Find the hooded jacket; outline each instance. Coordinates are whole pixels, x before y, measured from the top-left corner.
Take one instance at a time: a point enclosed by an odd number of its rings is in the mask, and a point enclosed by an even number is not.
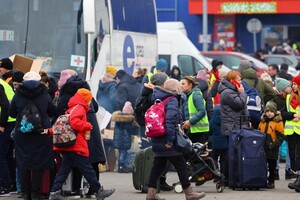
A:
[[[86,114],[90,108],[83,98],[77,93],[69,100],[68,107],[69,109],[67,110],[68,114],[72,110],[74,106],[78,105],[79,106],[75,107],[70,116],[70,124],[72,128],[76,131],[77,131],[77,136],[75,144],[73,146],[62,148],[54,147],[53,149],[56,151],[63,151],[61,152],[68,151],[75,152],[79,155],[87,157],[89,157],[89,153],[87,141],[85,139],[85,135],[86,131],[91,131],[92,127],[91,123],[87,122],[87,118]]]
[[[265,81],[260,78],[258,78],[258,81],[256,87],[255,87],[258,91],[261,96],[262,100],[264,103],[264,105],[270,100],[276,96],[276,93],[273,88],[268,85]],[[246,68],[248,69],[242,69],[241,71],[242,79],[247,83],[248,87],[254,87],[255,81],[257,79],[257,75],[255,70],[251,68]]]
[[[37,170],[50,169],[54,167],[54,157],[52,149],[52,138],[46,135],[38,133],[34,133],[26,134],[16,131],[14,136],[16,149],[15,150],[16,158],[18,169],[23,170]],[[21,114],[23,110],[28,103],[33,102],[38,108],[42,118],[42,125],[44,129],[51,127],[50,117],[56,115],[56,108],[53,103],[51,98],[48,93],[46,88],[43,84],[38,81],[23,81],[23,84],[19,86],[14,97],[13,98],[10,106],[9,111],[10,116],[16,118],[16,123],[19,123],[21,120]]]

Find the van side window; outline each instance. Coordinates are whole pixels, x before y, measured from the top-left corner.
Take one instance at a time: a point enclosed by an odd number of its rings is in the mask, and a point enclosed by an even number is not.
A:
[[[179,55],[178,58],[178,66],[181,70],[182,74],[182,76],[190,76],[195,74],[192,58],[191,56],[185,55]]]

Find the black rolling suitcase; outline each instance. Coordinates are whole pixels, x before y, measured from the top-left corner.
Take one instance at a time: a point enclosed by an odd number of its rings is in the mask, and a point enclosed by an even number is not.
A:
[[[264,148],[265,142],[265,134],[264,134],[258,130],[245,129],[241,129],[236,131],[232,131],[229,136],[229,186],[233,189],[239,188],[244,189],[252,189],[267,188],[267,162]]]
[[[140,190],[141,192],[146,193],[148,189],[148,186],[149,178],[153,164],[153,152],[151,147],[148,147],[148,148],[138,151],[135,157],[133,165],[133,170],[132,175],[133,181],[133,185],[136,190]]]

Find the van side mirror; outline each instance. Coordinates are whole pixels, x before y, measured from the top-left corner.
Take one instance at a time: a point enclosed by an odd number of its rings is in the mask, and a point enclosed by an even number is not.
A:
[[[95,33],[95,21],[96,23],[95,16],[95,1],[93,0],[83,0],[83,17],[84,29],[84,33],[89,34]]]

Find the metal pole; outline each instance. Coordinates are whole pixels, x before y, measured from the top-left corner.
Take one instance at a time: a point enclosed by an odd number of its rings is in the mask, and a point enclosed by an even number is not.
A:
[[[208,32],[208,26],[207,11],[207,0],[203,0],[203,51],[207,51],[208,49],[208,40],[207,36]]]
[[[254,52],[258,51],[257,50],[256,37],[256,32],[254,32],[253,35],[254,48]]]

